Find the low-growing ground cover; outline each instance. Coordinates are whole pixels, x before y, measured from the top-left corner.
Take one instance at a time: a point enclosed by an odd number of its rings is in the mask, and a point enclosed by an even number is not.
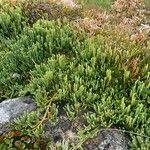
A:
[[[120,26],[120,19],[121,13],[123,18],[132,19],[137,15],[134,9],[130,9],[130,14],[126,13],[127,5],[119,7],[117,1],[114,6],[115,10],[112,9],[114,17],[106,13],[99,16],[101,10],[93,9],[89,10],[82,8],[72,9],[46,2],[21,2],[12,3],[6,2],[1,2],[0,9],[0,100],[4,100],[8,98],[32,94],[38,107],[37,112],[26,114],[12,125],[12,129],[21,132],[17,137],[17,141],[21,141],[22,135],[27,135],[31,137],[35,137],[41,139],[44,122],[48,120],[54,122],[56,121],[59,111],[63,109],[70,120],[74,120],[79,112],[86,110],[84,117],[86,123],[84,127],[78,129],[77,134],[80,138],[80,143],[76,146],[68,145],[63,146],[63,141],[60,149],[74,149],[72,148],[81,149],[82,143],[88,134],[98,128],[117,128],[126,131],[130,140],[129,145],[130,149],[141,149],[146,150],[150,149],[150,79],[150,46],[148,33],[139,32],[133,37],[134,34],[128,33],[128,29],[134,29],[138,30],[139,25],[133,24],[129,22],[126,26]],[[0,142],[2,147],[7,149],[16,148],[28,148],[22,143],[16,144],[14,134],[9,134]],[[47,149],[54,145],[50,138],[47,142]],[[36,141],[34,149],[38,148],[42,143]],[[150,21],[147,16],[141,21]],[[26,145],[34,142],[29,140]],[[89,20],[86,23],[87,15]]]
[[[85,5],[91,6],[91,5],[100,7],[104,9],[110,9],[112,4],[113,4],[114,0],[104,0],[106,1],[102,0],[79,0],[80,3],[84,3],[82,4]]]

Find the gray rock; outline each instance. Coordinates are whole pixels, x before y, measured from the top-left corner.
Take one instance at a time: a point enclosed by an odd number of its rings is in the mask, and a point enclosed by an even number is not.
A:
[[[100,130],[95,138],[91,139],[88,139],[84,144],[84,150],[128,150],[128,140],[125,134],[122,132],[116,129],[103,129],[105,130]]]
[[[52,139],[55,143],[59,141],[63,140],[63,136],[65,132],[71,128],[71,121],[65,116],[60,116],[56,119],[58,120],[54,123],[48,122],[45,123],[44,128],[43,137],[44,139],[48,139],[52,138]]]
[[[15,118],[19,117],[25,112],[30,112],[35,110],[36,109],[36,105],[33,101],[31,96],[27,96],[23,97],[20,97],[12,99],[9,99],[4,101],[0,103],[0,134],[1,134],[6,130],[6,126],[5,125],[9,123],[15,119]]]

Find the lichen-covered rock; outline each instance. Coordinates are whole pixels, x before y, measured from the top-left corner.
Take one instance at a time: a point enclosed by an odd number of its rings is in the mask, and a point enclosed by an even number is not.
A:
[[[128,140],[124,133],[118,130],[112,129],[103,129],[105,130],[101,130],[98,132],[96,137],[92,139],[88,139],[84,144],[84,150],[128,150]]]
[[[16,118],[22,115],[23,113],[28,111],[29,112],[34,111],[36,109],[36,105],[33,101],[31,96],[26,96],[24,97],[20,97],[12,99],[9,99],[4,101],[0,103],[0,134],[1,134],[6,130],[6,126],[5,125],[9,123],[15,119]]]
[[[44,127],[43,138],[48,139],[51,137],[52,138],[54,142],[59,142],[57,141],[63,140],[63,136],[66,131],[70,129],[71,125],[71,121],[65,116],[59,116],[56,122],[55,123],[51,123],[49,122],[45,123]]]
[[[78,130],[84,128],[87,124],[87,123],[83,116],[86,111],[86,110],[83,111],[78,113],[74,119],[70,120],[66,113],[65,112],[61,107],[59,110],[59,112],[56,120],[57,121],[53,123],[48,121],[44,124],[44,126],[43,139],[47,140],[52,139],[54,142],[55,143],[63,141],[63,140],[68,142],[72,144],[77,144],[78,142],[78,138],[77,136]]]
[[[89,110],[85,110],[76,114],[76,117],[72,120],[71,121],[65,113],[65,112],[61,110],[57,117],[56,122],[52,123],[53,122],[48,121],[44,123],[44,130],[42,136],[43,139],[48,141],[51,139],[54,143],[55,144],[60,143],[64,141],[69,143],[70,147],[72,144],[77,146],[80,141],[78,134],[78,131],[80,131],[85,128],[84,127],[88,125],[86,121],[83,116]],[[82,146],[84,150],[128,150],[128,138],[126,134],[120,130],[116,129],[100,129],[94,137],[93,138],[94,134],[84,142]],[[90,131],[91,133],[93,132],[91,131]]]

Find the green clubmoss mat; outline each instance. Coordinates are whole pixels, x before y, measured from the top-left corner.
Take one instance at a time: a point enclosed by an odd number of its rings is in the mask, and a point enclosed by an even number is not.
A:
[[[35,15],[32,24],[29,21],[31,13],[30,10],[24,10],[22,5],[16,6],[6,3],[0,6],[0,91],[0,99],[3,99],[25,95],[29,92],[34,96],[35,101],[38,105],[38,109],[36,113],[28,114],[28,119],[23,119],[23,117],[14,124],[15,129],[20,130],[24,134],[40,138],[42,130],[42,124],[32,131],[32,129],[39,121],[43,111],[50,107],[49,114],[46,119],[55,121],[58,110],[59,104],[65,101],[66,105],[64,108],[71,120],[80,110],[89,109],[93,110],[93,113],[87,113],[85,118],[90,126],[103,128],[112,127],[116,127],[143,135],[148,137],[139,136],[132,134],[128,134],[130,138],[130,148],[137,150],[139,149],[146,150],[150,149],[150,121],[150,66],[149,44],[146,49],[142,44],[123,40],[112,34],[102,34],[101,32],[95,36],[87,37],[83,30],[79,34],[73,27],[68,14],[59,19],[61,17],[49,18],[39,18],[39,15]],[[9,136],[0,146],[10,149],[14,147],[11,144],[14,137]],[[82,17],[79,13],[75,17]]]

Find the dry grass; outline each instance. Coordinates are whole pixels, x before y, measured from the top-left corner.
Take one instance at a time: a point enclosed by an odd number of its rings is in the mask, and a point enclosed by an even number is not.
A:
[[[121,33],[125,35],[125,38],[132,40],[130,41],[143,42],[149,40],[150,25],[147,25],[147,16],[141,11],[144,11],[140,9],[141,4],[141,0],[125,0],[127,1],[121,0],[117,0],[117,2],[116,0],[112,6],[112,10],[111,13],[102,10],[98,8],[92,8],[89,10],[85,11],[85,18],[81,20],[76,20],[74,23],[74,24],[78,30],[80,26],[81,27],[84,28],[88,33],[88,35],[97,34],[95,33],[99,30],[103,30],[105,29],[109,31],[109,30]]]

